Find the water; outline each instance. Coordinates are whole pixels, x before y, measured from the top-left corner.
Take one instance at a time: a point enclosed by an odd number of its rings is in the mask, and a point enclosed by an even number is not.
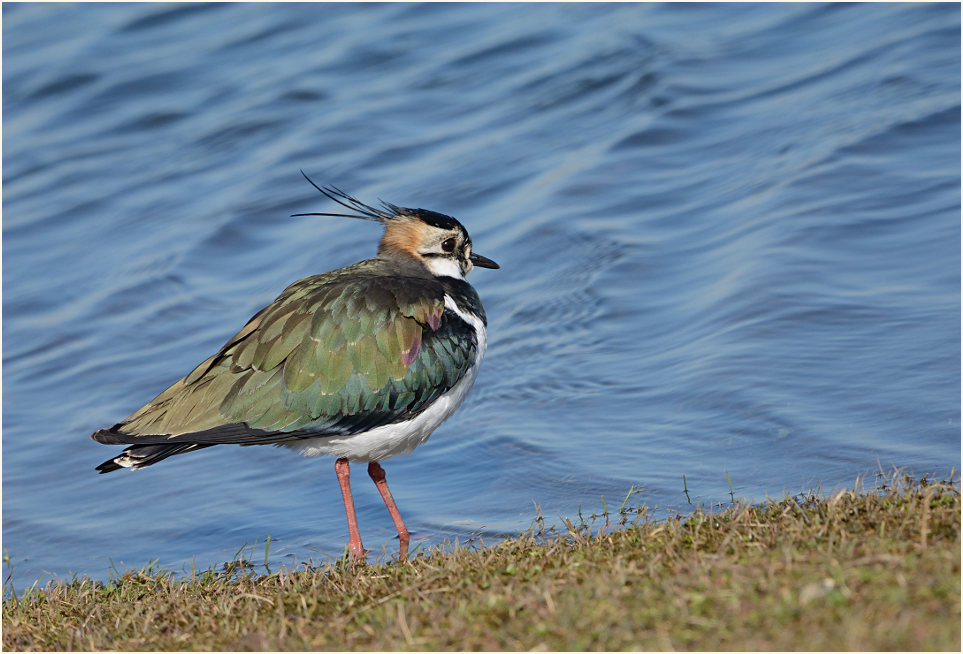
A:
[[[75,573],[103,579],[111,566],[140,566],[153,559],[178,571],[227,560],[270,535],[272,566],[341,554],[347,535],[332,459],[304,459],[276,448],[213,448],[138,472],[97,476],[92,469],[115,451],[89,440],[89,434],[126,416],[201,361],[292,280],[371,256],[381,231],[377,224],[333,218],[288,218],[289,213],[336,209],[303,181],[298,169],[362,198],[430,208],[457,216],[470,230],[477,250],[503,266],[471,274],[489,314],[489,352],[474,390],[463,408],[414,454],[384,464],[417,546],[480,537],[488,542],[529,527],[538,506],[550,521],[620,502],[634,486],[632,502],[685,513],[696,503],[729,502],[729,492],[757,501],[822,485],[829,490],[894,466],[943,475],[960,466],[960,11],[955,5],[330,5],[6,4],[3,8],[3,545],[14,587]],[[393,524],[362,469],[356,470],[355,491],[363,538],[373,551],[396,551]]]

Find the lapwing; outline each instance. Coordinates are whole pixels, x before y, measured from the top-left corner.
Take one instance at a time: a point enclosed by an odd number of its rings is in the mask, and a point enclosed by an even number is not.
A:
[[[493,260],[473,252],[471,239],[463,225],[453,217],[429,210],[405,208],[384,202],[377,208],[363,203],[334,186],[320,187],[301,171],[306,180],[328,198],[351,211],[347,213],[306,213],[293,215],[349,217],[380,222],[386,227],[375,257],[339,269],[297,280],[254,316],[214,354],[125,420],[91,435],[99,443],[130,446],[96,468],[102,474],[123,468],[140,469],[177,455],[216,445],[276,445],[290,448],[305,456],[333,455],[348,523],[350,555],[356,560],[364,557],[349,481],[350,462],[365,463],[398,531],[401,558],[407,557],[409,533],[388,488],[381,460],[411,452],[460,406],[474,383],[487,345],[485,312],[476,290],[464,278],[475,267],[500,268]]]

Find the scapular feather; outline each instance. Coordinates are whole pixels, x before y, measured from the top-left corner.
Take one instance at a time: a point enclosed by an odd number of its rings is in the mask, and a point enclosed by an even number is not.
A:
[[[235,371],[245,371],[252,368],[253,363],[256,352],[260,344],[257,340],[252,339],[243,341],[236,345],[231,358],[231,369]]]

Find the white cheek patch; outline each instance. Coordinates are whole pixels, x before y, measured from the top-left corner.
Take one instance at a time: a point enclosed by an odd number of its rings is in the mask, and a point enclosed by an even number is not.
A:
[[[451,258],[443,257],[425,257],[424,262],[434,276],[446,276],[464,280],[464,275],[459,264]]]

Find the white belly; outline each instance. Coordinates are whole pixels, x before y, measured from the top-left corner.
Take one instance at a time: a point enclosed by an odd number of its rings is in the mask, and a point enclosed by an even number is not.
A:
[[[392,456],[407,454],[426,441],[434,430],[455,412],[469,392],[477,376],[480,363],[487,346],[486,328],[479,319],[461,312],[450,298],[446,296],[446,308],[452,309],[475,328],[477,346],[475,359],[463,377],[449,390],[413,419],[406,421],[374,428],[366,432],[348,436],[330,436],[311,438],[285,443],[284,446],[298,450],[301,455],[310,457],[322,455],[330,455],[362,463],[382,460]]]

